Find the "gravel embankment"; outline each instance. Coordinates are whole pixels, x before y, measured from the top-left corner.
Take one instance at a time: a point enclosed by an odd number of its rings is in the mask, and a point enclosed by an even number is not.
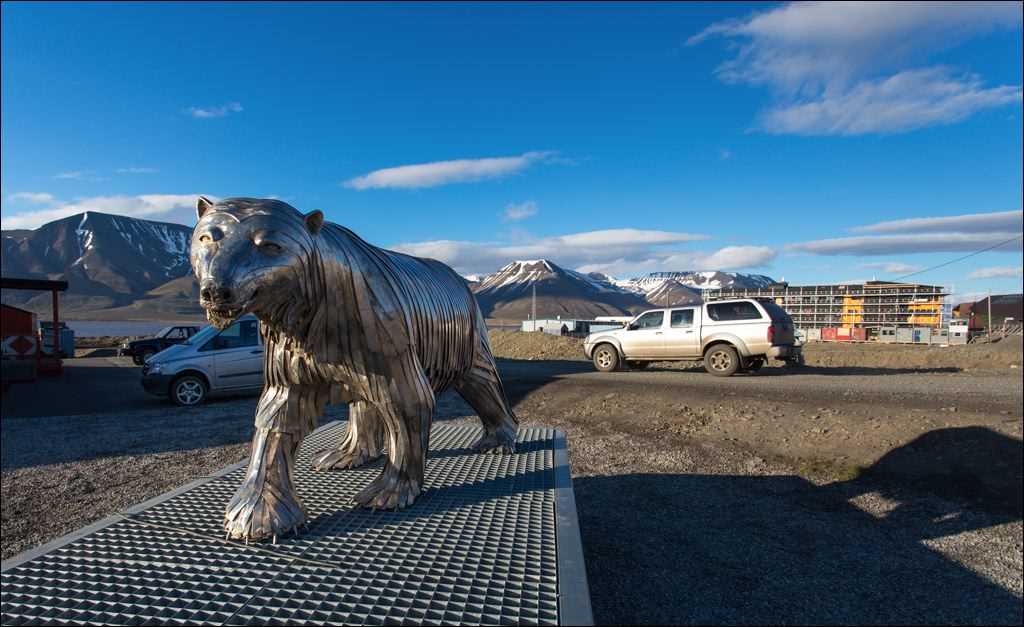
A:
[[[905,623],[1021,624],[1024,589],[1021,498],[1022,472],[1022,381],[1006,361],[999,367],[881,365],[877,353],[840,366],[813,366],[796,375],[773,369],[723,380],[698,371],[654,367],[644,372],[598,373],[582,360],[576,340],[537,334],[493,333],[507,391],[523,424],[554,425],[567,433],[594,615],[598,624],[731,623],[874,624]],[[255,399],[216,401],[187,412],[170,406],[78,416],[2,419],[2,550],[5,558],[246,457]],[[470,409],[453,394],[444,395],[436,419],[473,420]],[[824,345],[846,360],[864,348]],[[344,408],[331,408],[327,420],[344,416]],[[992,347],[979,359],[993,364]]]

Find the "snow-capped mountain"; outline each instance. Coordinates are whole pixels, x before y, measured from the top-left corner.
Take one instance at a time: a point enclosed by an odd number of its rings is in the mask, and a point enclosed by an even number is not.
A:
[[[600,273],[585,274],[562,268],[547,259],[512,262],[491,275],[482,278],[473,288],[486,316],[501,318],[525,318],[529,316],[533,286],[537,288],[537,317],[549,317],[557,314],[567,317],[587,317],[634,312],[649,306],[675,306],[702,302],[704,290],[728,287],[762,287],[774,283],[773,278],[763,275],[713,271],[699,272],[658,272],[626,280],[619,280]]]
[[[69,290],[62,299],[71,310],[79,307],[98,308],[124,305],[162,285],[188,275],[190,268],[188,256],[192,228],[181,225],[89,211],[48,223],[34,230],[2,231],[2,275],[23,278],[62,279],[69,281]],[[36,292],[19,292],[8,295],[5,289],[4,302],[28,304],[40,298],[48,301],[49,295]]]
[[[775,283],[772,278],[764,275],[714,271],[693,272],[685,271],[675,272],[655,272],[628,280],[608,279],[610,283],[620,288],[640,294],[651,304],[659,306],[670,306],[702,302],[704,290],[727,288],[753,288],[762,287]]]
[[[628,288],[635,287],[646,292],[656,289],[666,280],[675,281],[685,286],[701,290],[731,288],[759,288],[774,284],[775,280],[765,275],[715,271],[675,271],[673,272],[654,272],[625,281],[615,281],[617,285]]]
[[[588,318],[599,315],[618,315],[642,309],[647,304],[639,294],[614,286],[602,275],[589,275],[565,269],[545,259],[512,262],[495,273],[484,278],[473,290],[485,316],[492,318],[527,318],[531,312],[533,291],[536,287],[537,317],[552,317],[556,316]]]

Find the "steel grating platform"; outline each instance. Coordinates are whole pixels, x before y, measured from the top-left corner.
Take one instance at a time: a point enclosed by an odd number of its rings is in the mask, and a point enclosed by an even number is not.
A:
[[[240,482],[245,468],[238,464],[2,563],[2,624],[275,624],[298,623],[361,624],[592,624],[592,618],[564,435],[550,428],[521,428],[515,455],[477,454],[468,449],[480,434],[477,427],[434,424],[426,475],[426,491],[412,507],[396,513],[353,509],[349,499],[378,474],[381,462],[356,470],[316,472],[309,469],[310,454],[340,441],[346,423],[333,421],[310,435],[299,450],[296,484],[310,517],[308,530],[279,540],[277,545],[224,542],[221,525],[224,507]]]

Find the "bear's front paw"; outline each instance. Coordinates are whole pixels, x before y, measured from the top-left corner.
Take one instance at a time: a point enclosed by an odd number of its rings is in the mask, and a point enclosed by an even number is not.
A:
[[[375,509],[402,509],[411,505],[422,491],[420,484],[401,473],[386,470],[369,485],[353,497],[356,503],[363,507]]]
[[[486,452],[495,453],[515,453],[515,434],[510,435],[499,431],[492,433],[486,433],[474,444],[472,448],[475,452],[482,453]]]
[[[335,469],[348,469],[360,467],[381,458],[381,453],[372,454],[365,449],[350,450],[337,448],[320,451],[314,455],[311,464],[313,469],[320,471]]]
[[[265,482],[260,488],[249,485],[243,485],[234,496],[228,506],[225,515],[224,529],[228,538],[249,541],[257,541],[273,538],[275,542],[277,538],[305,523],[306,515],[302,505],[287,491]]]

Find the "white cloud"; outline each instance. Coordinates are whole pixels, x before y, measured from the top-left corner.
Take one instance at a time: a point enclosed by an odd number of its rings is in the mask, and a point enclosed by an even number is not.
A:
[[[411,254],[438,259],[452,266],[462,274],[489,273],[513,260],[547,258],[563,266],[586,272],[598,271],[617,275],[667,269],[735,269],[765,265],[777,255],[771,248],[755,246],[733,246],[710,252],[678,251],[674,246],[708,238],[704,235],[639,229],[610,229],[540,238],[523,242],[481,242],[446,240],[398,244],[394,249]]]
[[[786,245],[788,250],[819,255],[885,255],[936,252],[972,252],[1012,238],[1018,234],[1010,232],[995,232],[991,233],[925,233],[897,235],[860,236],[817,240]],[[1020,250],[1020,240],[1005,244],[1005,250]]]
[[[773,134],[826,135],[851,135],[904,132],[935,125],[959,122],[979,110],[1022,102],[1021,86],[1005,86],[986,88],[977,76],[953,77],[943,67],[902,72],[877,81],[862,81],[846,91],[826,92],[815,98],[769,109],[760,116],[759,128]]]
[[[52,203],[55,199],[52,194],[40,192],[18,192],[10,195],[8,198],[13,201],[24,201],[35,204],[45,204]]]
[[[230,114],[242,112],[244,110],[241,104],[237,102],[231,102],[223,105],[206,107],[190,107],[184,111],[186,114],[190,115],[194,118],[200,119],[219,118],[224,117]]]
[[[923,269],[923,266],[890,261],[888,262],[874,262],[859,265],[859,268],[866,269],[880,270],[887,274],[902,274],[916,272]]]
[[[550,151],[531,151],[518,156],[451,160],[401,166],[377,170],[344,182],[345,187],[360,190],[386,188],[425,188],[454,183],[468,182],[507,176],[520,172],[536,162],[550,161],[557,153]]]
[[[38,227],[49,222],[87,211],[92,211],[173,222],[189,225],[195,223],[195,212],[196,200],[199,194],[149,194],[134,196],[103,196],[79,199],[72,202],[60,203],[48,209],[3,216],[4,229],[30,229]],[[216,199],[216,197],[205,193],[208,198]]]
[[[977,279],[996,278],[1015,278],[1024,276],[1024,266],[993,267],[981,268],[970,273],[967,278]]]
[[[974,303],[988,297],[988,292],[982,291],[973,291],[971,292],[959,292],[952,294],[946,298],[946,302],[951,303],[955,306],[960,304],[969,303]]]
[[[503,220],[507,222],[520,221],[537,214],[538,210],[537,203],[531,200],[521,203],[514,203],[506,205],[503,215]]]
[[[618,258],[610,261],[585,264],[577,269],[582,272],[598,272],[617,277],[633,276],[656,271],[708,271],[715,270],[728,271],[762,267],[768,265],[777,255],[777,251],[769,247],[759,246],[729,246],[711,252],[697,251],[678,251],[672,252],[650,251],[641,260]]]
[[[985,108],[1021,102],[1020,85],[986,88],[976,76],[955,77],[942,67],[923,68],[919,65],[928,55],[997,28],[1018,28],[1021,22],[1020,2],[795,2],[745,17],[713,24],[687,41],[692,46],[713,37],[727,38],[737,55],[718,67],[715,73],[725,82],[771,86],[778,103],[761,116],[760,128],[773,133],[844,134],[902,132],[929,125],[954,122]]]
[[[119,168],[115,171],[120,174],[148,174],[157,173],[160,171],[156,168],[146,167],[128,167],[126,168]]]
[[[1024,224],[1024,210],[968,214],[954,216],[915,218],[881,222],[870,225],[855,227],[849,230],[855,232],[865,233],[952,232],[970,233],[1020,230]]]
[[[97,176],[93,171],[69,171],[56,174],[53,178],[63,180],[77,180],[93,182],[98,182],[107,180],[107,178]]]

